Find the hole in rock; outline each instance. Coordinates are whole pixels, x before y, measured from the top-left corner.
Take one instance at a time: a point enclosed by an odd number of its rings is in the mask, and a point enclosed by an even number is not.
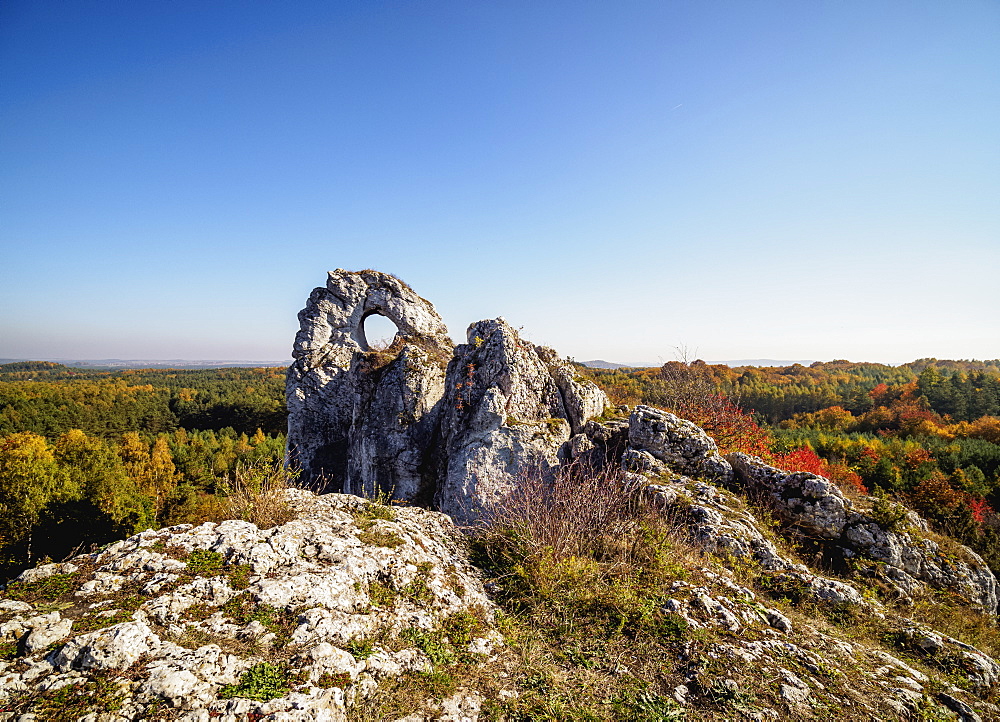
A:
[[[359,334],[364,341],[368,350],[384,350],[390,346],[398,331],[397,326],[387,317],[376,313],[368,316],[363,320]]]

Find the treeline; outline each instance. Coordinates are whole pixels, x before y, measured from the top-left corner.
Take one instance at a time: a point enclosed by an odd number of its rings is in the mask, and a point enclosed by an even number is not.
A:
[[[281,369],[158,370],[106,372],[71,369],[57,364],[30,362],[0,366],[0,576],[9,576],[25,566],[46,558],[60,559],[75,551],[121,538],[139,530],[180,523],[197,523],[217,516],[238,472],[282,463],[285,442],[284,375]]]
[[[816,362],[807,367],[799,364],[783,367],[733,367],[707,364],[702,361],[687,363],[673,361],[656,368],[582,369],[620,403],[647,403],[658,405],[669,403],[676,398],[678,387],[687,385],[692,374],[702,380],[717,393],[723,394],[746,410],[752,411],[759,420],[774,424],[798,414],[838,406],[860,415],[876,406],[870,392],[879,384],[895,388],[917,381],[916,394],[926,400],[928,410],[955,421],[971,421],[987,415],[1000,416],[1000,360],[976,361],[920,360],[899,366],[844,361]]]
[[[75,428],[103,438],[117,437],[128,431],[159,433],[179,428],[220,430],[228,427],[240,433],[252,434],[259,428],[266,434],[284,433],[287,422],[284,397],[284,370],[273,368],[235,368],[196,370],[126,370],[112,372],[74,369],[58,364],[42,362],[19,362],[0,366],[0,435],[28,430],[49,438]]]
[[[286,424],[283,369],[268,368],[117,371],[80,370],[50,363],[28,362],[0,365],[0,573],[48,557],[58,560],[77,547],[103,543],[144,528],[209,519],[217,512],[240,466],[281,462]],[[920,360],[898,367],[845,361],[764,368],[671,362],[654,369],[578,369],[601,385],[616,403],[645,403],[671,410],[709,430],[724,451],[750,452],[784,468],[812,471],[831,478],[846,489],[895,495],[986,555],[996,571],[1000,569],[1000,518],[992,510],[1000,507],[1000,362]]]
[[[239,468],[281,463],[284,449],[284,435],[267,436],[259,430],[250,436],[228,429],[191,431],[182,430],[154,435],[128,431],[117,439],[108,439],[72,429],[52,439],[26,430],[0,437],[0,572],[15,569],[42,558],[61,559],[75,549],[102,544],[142,530],[180,523],[198,523],[215,515]]]

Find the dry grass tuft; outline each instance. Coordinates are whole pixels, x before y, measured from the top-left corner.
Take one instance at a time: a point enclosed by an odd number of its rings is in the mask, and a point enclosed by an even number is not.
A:
[[[636,552],[635,543],[642,528],[662,523],[662,517],[642,499],[640,488],[627,482],[624,473],[616,467],[593,470],[579,464],[559,468],[553,479],[545,479],[541,473],[525,474],[518,482],[515,491],[485,508],[485,523],[478,536],[485,542],[516,539],[520,554],[532,556],[545,550],[555,558],[586,557],[602,562],[631,563]]]
[[[596,470],[571,465],[547,479],[540,474],[524,476],[513,493],[488,508],[486,522],[478,529],[473,542],[473,561],[493,577],[490,587],[504,613],[501,624],[507,643],[506,669],[493,675],[518,690],[518,697],[494,704],[489,713],[499,719],[680,719],[669,693],[680,680],[672,661],[690,633],[684,620],[665,609],[674,581],[691,578],[701,551],[686,542],[683,527],[645,501],[641,489],[617,469]],[[656,709],[656,715],[644,717],[633,708],[640,698]],[[626,676],[619,673],[626,658],[630,672]]]
[[[623,471],[616,467],[593,469],[584,465],[572,464],[560,468],[552,479],[546,479],[539,473],[527,474],[519,480],[514,491],[486,508],[484,523],[478,534],[480,542],[495,549],[510,549],[513,542],[518,556],[529,558],[544,554],[559,562],[574,557],[590,559],[604,566],[633,571],[649,562],[650,535],[662,538],[673,546],[684,538],[683,527],[643,498],[642,486],[629,481]]]
[[[239,519],[248,521],[263,529],[274,527],[287,522],[295,517],[295,513],[290,506],[285,490],[296,487],[297,472],[287,468],[280,462],[262,462],[238,466],[232,480],[223,488],[227,496],[222,514],[228,519]]]

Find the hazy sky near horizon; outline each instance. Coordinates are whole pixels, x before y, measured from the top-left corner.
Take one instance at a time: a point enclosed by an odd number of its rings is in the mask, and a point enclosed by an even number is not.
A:
[[[511,1],[165,2],[6,0],[0,6],[0,358],[164,358],[278,360],[289,358],[300,307],[328,270],[374,268],[397,274],[435,304],[458,342],[471,322],[503,315],[529,338],[580,360],[669,361],[679,345],[707,360],[762,358],[902,362],[920,357],[1000,359],[1000,3],[990,0],[869,0]]]

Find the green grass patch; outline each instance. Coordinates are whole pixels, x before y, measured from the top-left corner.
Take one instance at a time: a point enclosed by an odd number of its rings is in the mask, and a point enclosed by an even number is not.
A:
[[[281,666],[262,661],[244,672],[237,684],[223,686],[219,692],[219,698],[226,699],[238,697],[262,701],[266,701],[283,697],[290,692],[291,686],[287,669]]]
[[[434,595],[424,578],[418,576],[401,590],[401,595],[418,605],[427,605],[434,601]]]
[[[102,714],[115,711],[121,708],[124,696],[119,684],[120,680],[109,673],[95,673],[83,681],[61,687],[55,690],[47,691],[28,701],[26,711],[32,712],[37,719],[53,722],[72,722],[92,713]]]
[[[78,589],[83,583],[82,575],[78,572],[66,574],[56,574],[31,582],[22,582],[16,581],[9,584],[3,595],[8,598],[31,603],[44,602],[53,602],[70,595]]]
[[[442,629],[454,646],[461,648],[467,647],[475,638],[483,635],[487,630],[485,619],[486,611],[477,607],[472,609],[459,611],[448,616],[442,623]]]
[[[227,573],[231,587],[236,590],[246,590],[249,586],[249,578],[252,570],[250,566],[246,564],[233,565],[227,568]]]
[[[107,614],[89,613],[73,621],[72,633],[81,633],[93,631],[126,622],[131,621],[133,617],[133,611],[125,610],[119,610],[111,614]]]
[[[197,549],[191,552],[186,561],[186,570],[188,574],[199,576],[216,576],[223,573],[223,567],[224,559],[221,553],[209,550]]]
[[[368,585],[368,593],[371,603],[376,606],[384,608],[389,608],[394,605],[397,597],[396,591],[381,582],[375,581],[371,581]]]
[[[374,525],[377,520],[396,521],[396,511],[392,507],[376,501],[366,501],[360,509],[354,511],[352,514],[358,527],[364,531],[369,529]]]
[[[638,692],[621,694],[608,700],[608,705],[614,713],[614,719],[631,720],[637,722],[680,722],[686,718],[685,711],[677,702],[670,698],[658,695],[648,690],[643,690]]]
[[[198,621],[203,621],[219,610],[219,607],[214,606],[202,603],[195,603],[183,611],[183,618],[187,620]]]
[[[389,548],[397,548],[405,543],[403,539],[394,532],[380,530],[376,530],[362,531],[358,534],[358,538],[362,543]]]
[[[412,628],[405,631],[401,637],[411,643],[427,655],[434,667],[448,666],[455,663],[458,658],[456,651],[443,630],[439,629],[433,630],[425,630]]]
[[[372,641],[364,638],[361,639],[354,639],[347,641],[344,645],[344,649],[357,659],[361,660],[366,659],[376,652]]]
[[[245,593],[234,597],[219,608],[223,614],[239,625],[244,625],[254,621],[259,622],[270,632],[277,634],[281,638],[287,638],[297,625],[297,614],[289,610],[278,608],[254,601],[251,595]]]
[[[1,644],[0,645],[0,661],[12,661],[19,656],[18,645],[16,642],[6,642]]]

